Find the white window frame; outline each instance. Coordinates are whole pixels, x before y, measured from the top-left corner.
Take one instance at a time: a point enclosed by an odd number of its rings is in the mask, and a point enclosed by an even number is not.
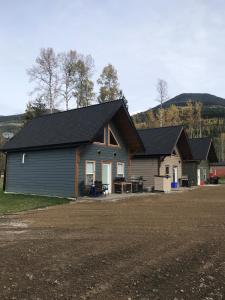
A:
[[[87,175],[93,175],[93,183],[94,185],[96,174],[96,161],[88,160],[85,162],[85,181],[86,185],[90,185],[88,184]],[[93,173],[87,173],[87,167],[88,163],[94,164],[93,165]]]
[[[26,153],[24,153],[23,152],[22,157],[21,163],[24,164],[25,162]]]
[[[123,162],[117,162],[117,177],[125,177],[125,163]],[[118,170],[119,172],[119,165],[122,166],[123,172],[122,173],[120,172],[119,174]]]

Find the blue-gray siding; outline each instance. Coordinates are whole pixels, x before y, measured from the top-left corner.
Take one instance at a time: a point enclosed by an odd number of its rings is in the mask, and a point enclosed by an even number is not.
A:
[[[75,153],[76,149],[62,149],[52,150],[34,151],[26,152],[25,163],[22,165],[22,152],[12,153],[8,153],[7,158],[6,192],[10,192],[34,194],[67,197],[74,197],[75,189]]]
[[[111,147],[107,145],[108,141],[108,132],[106,129],[106,145],[92,144],[85,146],[81,147],[80,150],[79,176],[78,185],[79,183],[79,191],[81,195],[84,193],[85,187],[85,164],[86,160],[91,160],[96,162],[96,180],[102,180],[101,175],[101,165],[102,161],[112,161],[112,180],[117,176],[117,162],[125,162],[125,177],[128,178],[129,159],[128,150],[121,137],[118,131],[114,126],[113,123],[110,123],[110,126],[116,138],[120,145],[120,147]],[[98,153],[99,149],[101,152],[100,154]]]

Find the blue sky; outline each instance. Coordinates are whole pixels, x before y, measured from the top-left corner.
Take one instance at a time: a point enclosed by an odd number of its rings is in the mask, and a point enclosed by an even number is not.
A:
[[[84,54],[91,54],[95,61],[95,80],[106,64],[111,63],[117,68],[121,87],[129,102],[130,112],[140,111],[156,105],[156,83],[158,78],[164,78],[168,83],[170,98],[182,92],[205,92],[225,97],[225,2],[221,0],[169,0],[122,0],[34,0],[0,0],[0,85],[1,89],[0,98],[0,115],[19,113],[23,112],[28,101],[31,88],[26,71],[33,63],[42,47],[53,47],[58,52],[74,49]]]

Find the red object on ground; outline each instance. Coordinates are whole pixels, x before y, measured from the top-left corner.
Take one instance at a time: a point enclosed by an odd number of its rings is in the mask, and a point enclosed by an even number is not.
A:
[[[225,177],[225,166],[211,166],[211,172],[216,176],[221,177]]]

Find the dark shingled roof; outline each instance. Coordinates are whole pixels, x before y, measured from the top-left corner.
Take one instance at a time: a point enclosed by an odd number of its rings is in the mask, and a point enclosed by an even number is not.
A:
[[[191,157],[191,154],[186,135],[183,126],[169,126],[171,127],[154,128],[137,130],[141,138],[145,148],[145,152],[143,153],[138,154],[137,156],[160,156],[171,155],[173,151],[175,146],[176,146],[181,135],[182,134],[185,144],[187,152],[184,156],[186,157],[187,155],[187,159]]]
[[[129,123],[128,125],[135,137],[139,144],[142,145],[141,141],[135,129],[132,121],[124,105],[123,101],[118,100],[101,104],[93,105],[87,107],[75,109],[63,112],[55,113],[38,117],[29,122],[23,129],[8,142],[5,145],[3,149],[5,151],[34,148],[46,148],[59,145],[64,146],[73,144],[74,145],[93,141],[95,137],[104,125],[105,125],[122,109],[123,117],[125,116],[125,121]],[[140,146],[142,150],[143,146]]]
[[[215,161],[216,163],[217,159],[216,154],[212,140],[210,137],[207,137],[203,138],[195,138],[189,139],[189,142],[194,160],[208,160]]]

